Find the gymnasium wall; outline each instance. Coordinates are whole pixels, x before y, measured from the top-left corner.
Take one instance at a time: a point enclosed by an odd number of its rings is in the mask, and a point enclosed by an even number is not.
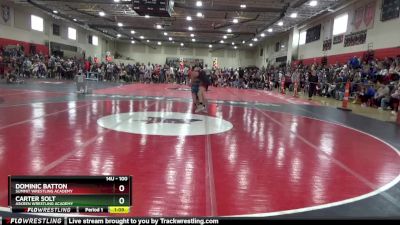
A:
[[[383,22],[381,20],[381,10],[382,0],[359,0],[336,12],[324,17],[320,17],[311,22],[306,24],[300,28],[300,32],[316,25],[322,24],[321,35],[320,40],[299,46],[298,53],[299,59],[309,63],[314,61],[326,55],[328,58],[329,63],[344,62],[354,55],[359,56],[369,49],[375,50],[376,54],[381,57],[390,56],[400,54],[400,28],[400,18],[390,20]],[[333,22],[335,17],[344,13],[348,13],[349,17],[346,34],[354,33],[362,30],[367,29],[367,37],[365,42],[366,43],[345,48],[343,43],[337,44],[332,44],[331,50],[323,51],[323,41],[332,38],[333,26]],[[372,26],[368,28],[363,21],[357,30],[356,21],[355,10],[371,2],[375,2],[375,15]]]
[[[325,14],[317,17],[306,23],[292,29],[288,32],[265,38],[260,45],[254,48],[256,60],[256,65],[263,66],[270,64],[275,64],[274,59],[281,56],[286,55],[289,62],[301,60],[306,64],[310,64],[316,62],[320,62],[322,57],[327,56],[329,64],[338,63],[342,63],[347,62],[352,56],[362,57],[367,50],[371,49],[375,51],[375,56],[379,58],[400,55],[400,18],[395,19],[383,22],[381,20],[381,10],[382,0],[360,0],[356,1],[352,1],[348,1],[340,8],[335,12]],[[347,31],[344,35],[350,34],[358,31],[367,30],[367,37],[365,43],[349,47],[344,47],[344,42],[337,44],[332,44],[331,50],[323,51],[323,41],[332,38],[334,17],[347,12],[349,15]],[[357,29],[355,23],[355,10],[371,2],[375,2],[375,14],[372,25],[367,27],[363,21]],[[319,40],[302,45],[299,44],[300,33],[321,23],[321,36]],[[288,48],[282,48],[277,52],[274,51],[276,42],[287,43]],[[260,57],[260,49],[264,48],[264,55]]]
[[[277,64],[276,63],[277,58],[288,56],[289,45],[289,32],[285,32],[285,33],[265,38],[259,45],[252,48],[254,52],[256,65],[260,67],[265,66]],[[280,48],[276,49],[276,45],[279,41],[279,47]],[[262,50],[262,55],[261,53]]]
[[[140,44],[133,44],[121,41],[115,41],[107,38],[96,32],[88,31],[71,22],[58,19],[33,7],[22,7],[20,6],[14,7],[13,3],[7,1],[7,5],[10,6],[11,16],[7,22],[0,17],[0,45],[14,45],[18,43],[24,46],[27,53],[29,52],[29,45],[32,43],[37,45],[37,52],[48,53],[48,41],[56,42],[78,47],[79,54],[85,49],[86,56],[98,57],[105,58],[105,52],[110,51],[112,55],[119,54],[125,58],[129,57],[132,60],[118,60],[132,63],[136,62],[164,64],[167,57],[178,57],[203,59],[207,65],[212,65],[213,58],[218,58],[218,62],[221,67],[233,67],[255,65],[254,59],[254,55],[252,51],[226,50],[223,49],[212,52],[207,48],[195,48],[189,47],[185,48],[177,47],[157,46],[156,50]],[[44,32],[35,31],[31,29],[31,14],[44,18]],[[77,28],[77,40],[69,40],[67,31],[68,27]],[[88,43],[88,35],[96,35],[99,39],[98,47]],[[53,23],[60,25],[60,36],[53,35]]]
[[[117,42],[116,51],[125,58],[129,57],[131,62],[147,63],[149,62],[157,64],[165,64],[168,57],[175,58],[188,58],[203,59],[205,63],[211,66],[214,58],[218,58],[218,64],[222,67],[231,67],[235,68],[240,66],[245,67],[243,66],[255,65],[254,56],[253,51],[230,50],[224,49],[212,51],[208,48],[200,48],[173,46],[158,46],[154,49],[140,44],[134,44],[122,42]]]
[[[97,32],[93,32],[83,29],[74,23],[55,18],[33,7],[23,7],[19,6],[15,7],[13,4],[8,2],[6,5],[10,6],[11,18],[7,21],[0,17],[0,45],[14,44],[16,40],[28,45],[31,43],[38,45],[41,50],[48,46],[48,41],[56,42],[77,47],[80,54],[84,49],[87,56],[93,56],[102,57],[108,49],[106,48],[113,46],[107,46],[106,42],[114,42],[109,40]],[[44,32],[35,31],[31,29],[31,14],[42,17],[44,20]],[[77,29],[77,40],[69,40],[67,32],[68,26]],[[98,47],[88,43],[88,35],[98,35],[99,41]],[[53,35],[53,23],[54,23],[60,26],[60,36]],[[30,50],[25,48],[26,52]]]

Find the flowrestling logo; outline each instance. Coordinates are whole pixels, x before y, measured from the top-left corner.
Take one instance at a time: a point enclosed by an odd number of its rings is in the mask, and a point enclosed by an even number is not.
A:
[[[190,136],[201,135],[216,134],[226,132],[232,129],[233,125],[229,122],[220,118],[203,115],[192,114],[190,113],[166,112],[132,112],[126,113],[115,114],[100,118],[97,122],[99,126],[109,129],[117,131],[135,134],[168,136]]]

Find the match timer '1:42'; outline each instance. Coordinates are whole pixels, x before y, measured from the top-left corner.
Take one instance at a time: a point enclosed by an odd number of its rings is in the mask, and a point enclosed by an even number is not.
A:
[[[9,176],[9,194],[8,203],[13,212],[50,213],[74,213],[78,212],[87,213],[128,213],[132,204],[132,176]]]

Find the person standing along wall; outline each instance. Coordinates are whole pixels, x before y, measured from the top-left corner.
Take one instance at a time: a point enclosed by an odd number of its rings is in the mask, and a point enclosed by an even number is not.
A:
[[[313,69],[311,72],[311,73],[308,79],[309,83],[309,100],[312,100],[312,96],[315,94],[317,85],[318,83],[318,77],[315,70]]]

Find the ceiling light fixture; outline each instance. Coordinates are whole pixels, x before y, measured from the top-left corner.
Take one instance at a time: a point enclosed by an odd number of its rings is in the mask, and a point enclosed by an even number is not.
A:
[[[77,22],[76,21],[78,20],[74,18],[73,21]]]
[[[234,49],[237,49],[237,46],[234,46]]]
[[[278,26],[283,26],[283,21],[279,21],[281,22],[278,22]]]
[[[254,45],[251,43],[248,45],[251,47]]]
[[[162,29],[162,26],[159,24],[157,24],[156,27],[158,29]]]
[[[197,7],[202,7],[203,5],[202,1],[197,1],[196,4]]]
[[[190,34],[191,38],[192,37],[196,36],[194,34]]]
[[[193,38],[192,41],[193,42],[195,42],[197,40]]]
[[[121,34],[117,34],[118,39],[120,36],[121,38]]]
[[[219,42],[222,44],[225,42],[222,40]]]
[[[242,41],[242,44],[245,44],[246,42],[247,41]]]
[[[57,10],[53,10],[54,15],[55,14],[58,14],[58,11]]]
[[[245,4],[241,4],[240,7],[241,8],[243,9],[247,7]]]
[[[233,30],[229,28],[227,31],[229,33],[233,32],[231,31]]]
[[[233,41],[232,43],[233,47],[235,44]]]
[[[184,45],[184,43],[182,43],[179,45],[183,47]]]
[[[262,32],[260,36],[262,37],[265,37],[265,34],[263,33]]]
[[[270,28],[269,27],[268,32],[272,33],[270,32],[273,32],[273,30],[274,29]]]
[[[212,48],[214,46],[210,45],[209,44],[209,48]]]
[[[144,36],[140,36],[140,39],[144,39]]]
[[[204,15],[200,12],[199,12],[195,15],[198,17],[203,17]]]
[[[292,18],[297,18],[298,14],[294,12],[295,13],[293,13],[289,16]]]
[[[131,30],[131,34],[135,34],[135,31],[133,30]]]
[[[119,0],[114,0],[114,2],[119,3],[121,1]]]
[[[253,41],[257,42],[258,40],[258,38],[254,38]]]
[[[190,26],[189,25],[188,30],[192,31],[193,29],[194,28]]]
[[[163,43],[159,42],[156,44],[160,45]]]
[[[169,40],[172,41],[174,39],[171,37],[169,37]]]
[[[135,41],[133,40],[130,42],[133,44],[135,44]]]
[[[164,32],[164,36],[168,36],[168,33],[166,32]]]
[[[310,1],[309,5],[312,7],[314,7],[318,5],[318,1],[314,0]]]
[[[145,18],[150,18],[150,16],[149,15],[145,15]]]
[[[227,36],[225,35],[222,37],[225,39],[227,39]]]
[[[238,19],[235,18],[235,20],[234,18],[232,22],[235,24],[237,24],[239,22]]]
[[[120,27],[122,27],[124,25],[120,22],[119,22],[116,24]]]
[[[99,14],[102,18],[103,17],[106,15],[105,12],[101,11],[100,10]]]
[[[187,16],[186,19],[187,21],[191,21],[192,19],[192,17],[191,16]]]
[[[151,42],[149,41],[151,40],[147,40],[147,43]]]

